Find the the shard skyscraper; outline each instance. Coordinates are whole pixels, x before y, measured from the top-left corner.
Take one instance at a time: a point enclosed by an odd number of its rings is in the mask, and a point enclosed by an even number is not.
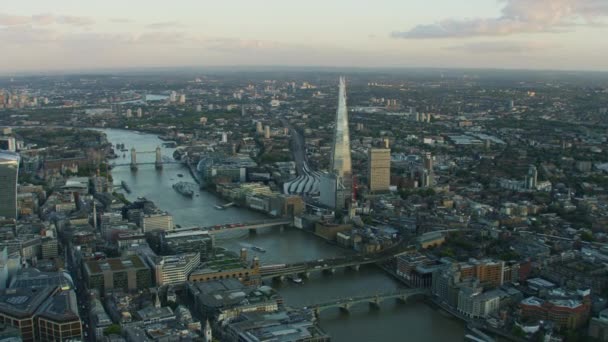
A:
[[[335,175],[337,180],[336,199],[336,208],[341,209],[347,206],[347,202],[351,199],[352,185],[352,172],[349,127],[346,91],[346,82],[344,77],[340,77],[339,84],[339,88],[338,107],[336,115],[336,121],[331,159],[331,172]]]

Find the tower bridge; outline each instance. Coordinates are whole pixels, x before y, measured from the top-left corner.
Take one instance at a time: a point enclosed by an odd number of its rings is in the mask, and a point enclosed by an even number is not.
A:
[[[117,166],[130,166],[131,170],[136,171],[139,165],[150,165],[154,164],[157,170],[162,170],[164,164],[176,164],[180,162],[176,161],[163,161],[160,145],[155,150],[151,151],[138,151],[133,147],[130,151],[130,163],[114,163],[110,165],[114,167]],[[155,154],[155,162],[143,162],[137,163],[137,155],[142,154]]]

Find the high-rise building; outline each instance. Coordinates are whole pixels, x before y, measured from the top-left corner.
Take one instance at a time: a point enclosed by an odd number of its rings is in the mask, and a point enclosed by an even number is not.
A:
[[[143,116],[143,112],[142,108],[138,108],[136,114],[137,112],[137,117],[140,118]]]
[[[179,103],[184,104],[186,101],[186,96],[185,94],[181,94],[179,98]]]
[[[426,152],[424,155],[424,168],[431,172],[433,171],[433,158],[431,152]]]
[[[177,93],[174,91],[173,90],[170,94],[170,102],[176,102],[177,98]]]
[[[537,169],[534,165],[530,165],[526,179],[525,184],[527,189],[536,189],[538,184],[538,174]]]
[[[125,118],[131,118],[132,116],[132,111],[131,109],[127,109],[126,112],[125,116],[127,117]]]
[[[369,191],[371,192],[388,191],[390,186],[391,151],[389,148],[370,148],[368,155],[368,171]]]
[[[9,152],[0,152],[0,189],[2,189],[0,192],[0,217],[3,217],[11,219],[17,219],[17,184],[20,158],[18,154]]]
[[[268,125],[267,124],[264,128],[264,138],[266,139],[270,139],[271,134],[270,133],[270,126]]]
[[[336,194],[336,209],[343,209],[347,204],[351,197],[352,185],[352,171],[348,115],[346,91],[346,82],[344,77],[340,77],[338,104],[338,108],[336,114],[336,121],[334,133],[334,138],[331,157],[330,172],[334,173],[337,177],[338,183],[338,188]]]

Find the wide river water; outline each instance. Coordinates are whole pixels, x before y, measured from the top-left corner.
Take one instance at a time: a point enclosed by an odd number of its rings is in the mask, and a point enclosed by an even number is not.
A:
[[[464,341],[464,328],[462,323],[422,302],[410,302],[403,304],[386,300],[379,310],[372,310],[366,305],[359,305],[352,308],[348,315],[337,310],[322,312],[320,326],[332,336],[332,341],[363,341],[367,342],[398,341]],[[142,196],[153,201],[158,207],[171,213],[175,223],[183,226],[227,224],[260,220],[266,218],[261,214],[241,208],[215,209],[214,205],[224,202],[214,195],[204,191],[197,192],[193,198],[185,198],[172,189],[172,184],[181,181],[194,182],[186,167],[180,164],[165,164],[162,171],[156,171],[154,165],[140,165],[136,172],[132,172],[128,166],[117,166],[112,171],[115,185],[124,180],[132,190],[131,194],[125,194],[130,201]],[[280,230],[275,228],[269,228],[252,235],[247,232],[229,232],[217,236],[216,244],[236,252],[244,247],[248,249],[249,255],[257,254],[263,264],[282,263],[321,259],[344,254],[344,250],[329,244],[311,235],[295,229]],[[374,266],[365,266],[358,271],[340,270],[332,275],[314,274],[301,285],[288,282],[272,284],[284,298],[286,304],[292,306],[304,306],[336,298],[370,294],[398,289],[401,284]],[[163,143],[154,135],[122,130],[105,129],[108,140],[114,144],[123,142],[129,150],[133,147],[140,152],[150,152]],[[155,153],[142,153],[137,155],[137,162],[154,162]],[[113,162],[120,164],[129,163],[131,155],[127,151],[124,158],[120,157]],[[163,158],[171,158],[174,149],[162,148]],[[251,250],[251,246],[263,247],[267,253],[257,253]]]

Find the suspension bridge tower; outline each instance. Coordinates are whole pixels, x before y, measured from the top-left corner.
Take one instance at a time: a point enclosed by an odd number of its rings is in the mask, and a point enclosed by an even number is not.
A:
[[[130,167],[132,171],[137,171],[138,168],[137,163],[137,153],[134,147],[131,150],[131,160]]]
[[[162,159],[161,150],[160,146],[158,146],[155,151],[156,155],[155,164],[155,168],[158,170],[162,170],[163,166]]]

